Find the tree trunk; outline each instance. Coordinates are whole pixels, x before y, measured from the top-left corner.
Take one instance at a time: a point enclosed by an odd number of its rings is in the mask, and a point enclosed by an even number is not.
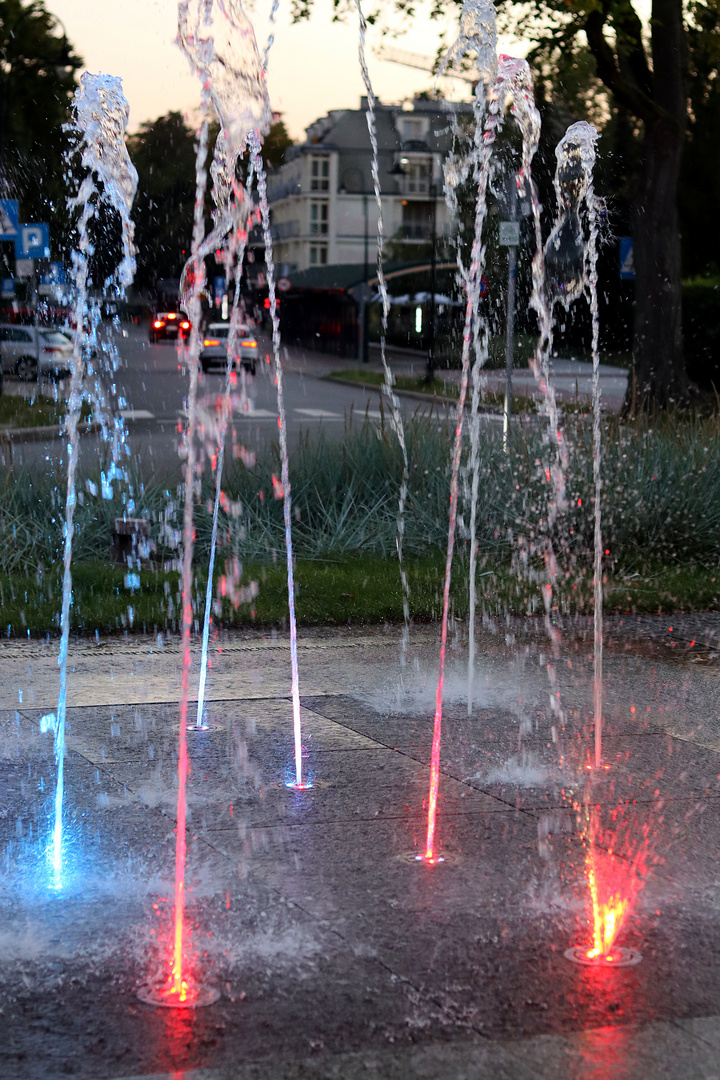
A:
[[[641,169],[632,209],[636,299],[633,341],[633,366],[624,408],[625,413],[631,415],[688,402],[688,385],[682,350],[681,251],[677,205],[679,177],[687,122],[687,100],[685,83],[687,47],[681,0],[653,0],[651,26],[653,110],[644,110],[644,136]]]
[[[642,171],[633,203],[632,224],[635,271],[635,311],[633,341],[633,365],[624,407],[625,414],[633,415],[688,402],[688,385],[682,350],[681,277],[681,249],[677,205],[677,196],[684,132],[670,120],[657,119],[645,125]]]

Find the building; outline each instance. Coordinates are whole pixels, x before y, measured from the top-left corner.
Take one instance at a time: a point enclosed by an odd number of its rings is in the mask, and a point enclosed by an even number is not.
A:
[[[269,177],[268,188],[275,263],[284,275],[326,265],[375,265],[377,215],[372,176],[372,151],[367,121],[368,100],[364,97],[358,110],[333,110],[306,129],[306,141],[288,150],[285,163]],[[450,103],[417,97],[409,106],[376,104],[379,175],[388,258],[409,261],[427,256],[435,219],[435,233],[438,240],[451,234],[452,228],[443,193],[443,162],[452,145],[452,115],[472,112],[471,103]]]

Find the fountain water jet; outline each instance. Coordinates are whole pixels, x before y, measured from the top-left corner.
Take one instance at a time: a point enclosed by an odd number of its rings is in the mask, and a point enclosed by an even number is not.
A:
[[[409,606],[410,590],[409,581],[405,567],[403,547],[405,524],[405,508],[408,492],[410,469],[400,402],[394,391],[394,377],[387,360],[386,343],[390,302],[383,268],[384,246],[384,220],[379,175],[378,145],[375,112],[375,96],[366,60],[365,45],[367,25],[360,0],[356,0],[359,24],[358,53],[362,77],[367,93],[368,106],[366,118],[372,151],[372,177],[378,216],[377,233],[377,275],[382,304],[380,351],[384,377],[384,393],[390,403],[392,423],[402,454],[403,470],[398,500],[396,548],[403,595],[403,611],[404,623],[401,650],[401,665],[404,669],[409,639],[410,613]]]
[[[196,482],[196,433],[201,295],[205,282],[205,257],[219,237],[224,236],[233,222],[229,212],[229,193],[237,159],[242,152],[251,129],[268,130],[270,113],[264,75],[252,26],[239,0],[227,0],[219,7],[222,18],[213,19],[215,0],[181,0],[178,9],[178,43],[203,84],[203,113],[211,100],[222,124],[222,141],[214,175],[217,194],[218,219],[214,229],[205,237],[204,212],[207,172],[208,119],[201,123],[196,155],[196,194],[191,255],[180,283],[188,298],[187,306],[192,328],[187,349],[189,384],[186,427],[184,433],[185,468],[182,575],[182,675],[179,726],[178,783],[172,965],[170,976],[162,986],[145,988],[144,1000],[181,1007],[196,1007],[217,999],[217,992],[187,979],[184,909],[185,905],[186,832],[188,759],[187,742],[192,604],[193,512]]]
[[[133,279],[135,268],[133,239],[134,231],[130,211],[137,184],[137,174],[128,156],[124,138],[130,108],[123,94],[121,80],[107,75],[84,73],[73,103],[73,129],[77,132],[82,165],[87,171],[76,196],[68,200],[69,211],[80,209],[78,245],[72,254],[73,274],[76,288],[75,329],[68,407],[65,428],[68,438],[68,467],[65,509],[61,638],[59,655],[60,679],[54,741],[57,770],[51,855],[54,886],[60,889],[62,882],[62,829],[68,656],[72,586],[71,570],[78,456],[78,433],[88,339],[86,324],[88,313],[89,262],[93,248],[89,236],[89,224],[103,201],[117,213],[121,223],[122,259],[104,288],[116,287],[120,295]]]
[[[487,191],[494,134],[494,125],[484,130],[482,124],[486,106],[486,85],[492,78],[496,65],[495,53],[486,45],[495,41],[495,12],[492,5],[479,5],[471,0],[465,0],[461,23],[461,36],[451,50],[451,57],[456,58],[471,47],[476,47],[479,76],[474,103],[475,125],[475,174],[477,181],[477,192],[474,227],[474,236],[469,267],[464,277],[466,304],[462,354],[462,371],[456,418],[451,468],[449,521],[443,593],[439,670],[436,694],[428,803],[428,818],[424,860],[429,863],[435,862],[435,834],[439,777],[444,681],[448,628],[450,589],[457,517],[460,464],[465,405],[468,386],[471,341],[477,343],[482,263],[485,254],[482,245],[482,231],[487,211]],[[463,36],[463,27],[469,27],[468,36]]]
[[[224,389],[219,412],[217,440],[217,454],[215,463],[216,479],[213,509],[210,552],[206,589],[195,731],[208,728],[204,716],[205,690],[208,667],[208,650],[212,603],[213,578],[217,543],[218,523],[227,428],[232,407],[231,396],[233,372],[239,326],[240,310],[239,306],[242,265],[247,239],[247,221],[249,212],[244,193],[235,179],[231,177],[235,200],[231,216],[234,222],[229,236],[222,248],[222,257],[226,271],[226,279],[235,281],[229,329]],[[213,165],[216,182],[213,187],[218,217],[223,213],[222,195],[229,192],[230,184],[217,182],[222,175],[228,172],[223,132],[217,140]],[[246,405],[245,373],[241,366],[241,408]],[[252,171],[248,179],[248,187],[252,179]]]
[[[281,457],[281,482],[285,531],[291,661],[291,693],[293,712],[294,752],[294,778],[285,783],[287,787],[296,791],[306,790],[312,787],[311,780],[303,776],[302,757],[302,735],[299,690],[299,676],[297,652],[297,631],[295,606],[294,562],[292,540],[292,502],[287,443],[287,430],[283,383],[283,370],[280,352],[280,337],[279,318],[277,310],[272,237],[270,222],[265,169],[260,155],[261,145],[258,133],[253,131],[250,136],[251,161],[257,178],[260,198],[260,209],[265,247],[269,297],[272,327],[272,338],[278,408],[278,426]]]

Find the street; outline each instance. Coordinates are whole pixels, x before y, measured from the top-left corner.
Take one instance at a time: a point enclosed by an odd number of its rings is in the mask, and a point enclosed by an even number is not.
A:
[[[183,420],[188,389],[188,372],[174,342],[149,343],[145,325],[126,327],[127,336],[115,337],[120,359],[113,395],[126,422],[130,452],[145,478],[178,468],[179,423]],[[288,440],[291,449],[303,433],[317,434],[322,430],[329,438],[341,438],[352,415],[357,422],[367,414],[371,421],[381,421],[380,395],[377,391],[325,381],[322,376],[334,370],[355,367],[358,362],[282,347]],[[236,443],[261,455],[277,437],[278,407],[270,343],[267,336],[259,335],[257,375],[247,377],[250,412],[234,411],[232,423]],[[40,442],[14,442],[13,459],[16,466],[46,464],[52,469],[65,463],[66,445],[62,438]],[[224,385],[224,372],[219,367],[200,375],[198,403],[201,411],[211,410]],[[81,466],[86,472],[106,457],[107,449],[100,434],[81,436]],[[401,397],[403,418],[432,413],[444,424],[448,409]],[[235,393],[239,404],[239,384]]]

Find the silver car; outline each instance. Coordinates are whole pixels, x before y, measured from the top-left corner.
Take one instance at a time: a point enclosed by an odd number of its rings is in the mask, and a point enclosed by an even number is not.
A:
[[[70,338],[59,330],[52,327],[47,328],[12,324],[14,325],[0,325],[0,354],[3,372],[17,375],[23,381],[35,380],[39,375],[58,375],[70,370],[73,351],[73,344]]]
[[[201,340],[200,360],[203,371],[207,372],[212,366],[226,367],[227,361],[228,342],[230,326],[228,322],[208,324],[204,330]],[[256,371],[258,344],[255,338],[246,326],[240,326],[236,342],[237,350],[234,359],[235,364],[241,363],[243,367],[254,375]]]

